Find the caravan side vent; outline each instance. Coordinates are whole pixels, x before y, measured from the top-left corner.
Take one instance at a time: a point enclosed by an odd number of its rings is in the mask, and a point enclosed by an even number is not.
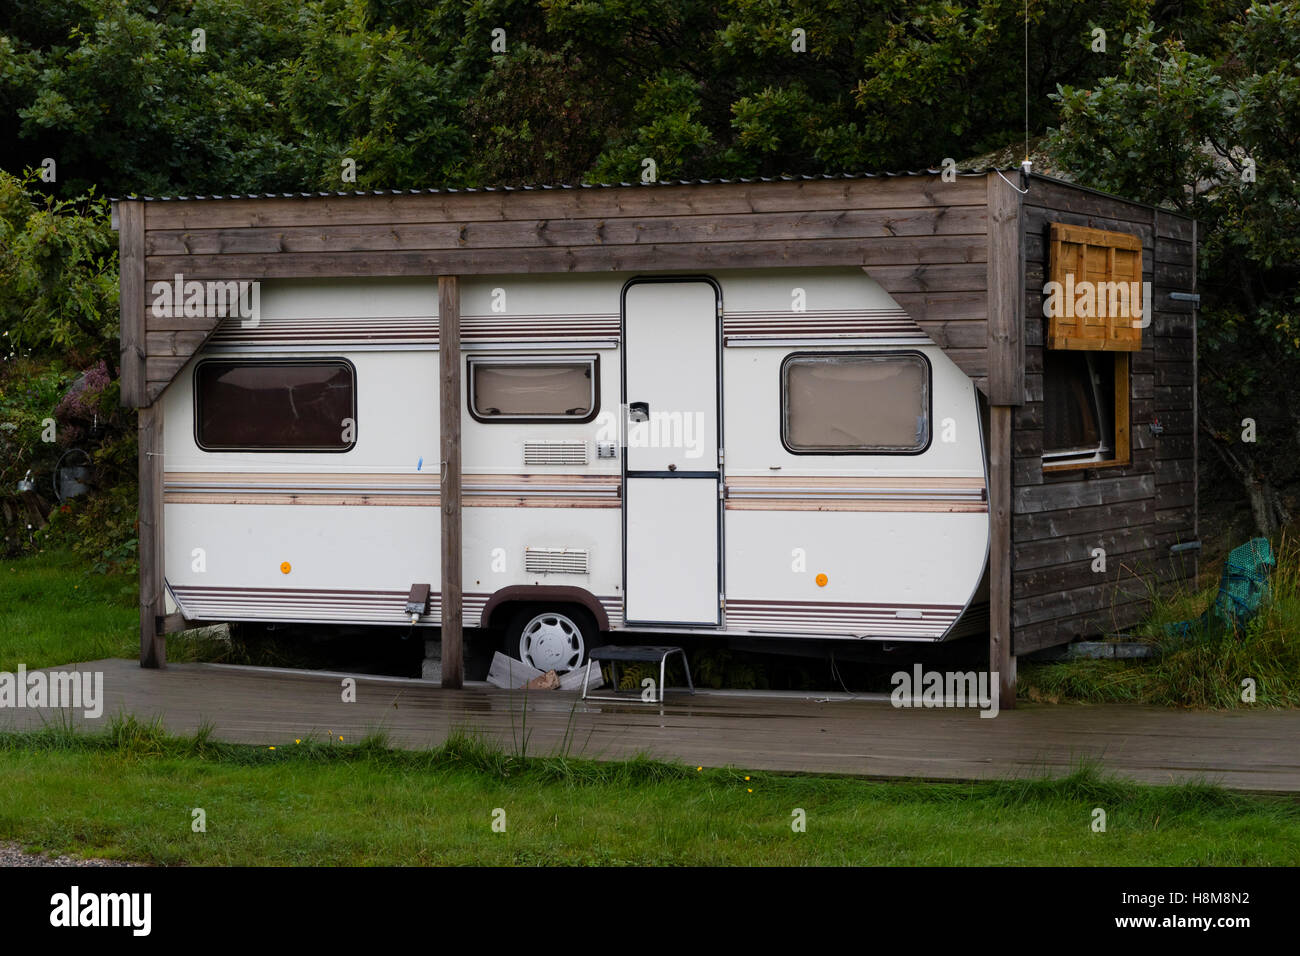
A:
[[[588,463],[588,450],[586,441],[555,441],[532,440],[524,442],[524,464],[529,465],[584,465]]]
[[[588,574],[589,554],[587,549],[544,548],[526,547],[525,552],[525,569],[527,573],[546,574],[557,573],[580,574]]]

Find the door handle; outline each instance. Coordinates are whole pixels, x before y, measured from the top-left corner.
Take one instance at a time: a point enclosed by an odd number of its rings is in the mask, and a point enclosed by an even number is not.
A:
[[[628,413],[629,421],[634,423],[645,422],[649,420],[650,409],[647,402],[634,402],[629,404],[628,409]]]

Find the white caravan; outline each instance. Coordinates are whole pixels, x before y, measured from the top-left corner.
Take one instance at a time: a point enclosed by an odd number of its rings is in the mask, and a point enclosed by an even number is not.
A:
[[[820,640],[938,641],[987,628],[988,497],[981,407],[974,384],[861,269],[724,271],[682,276],[607,274],[462,279],[463,624],[504,630],[507,649],[545,670],[575,668],[606,631]],[[421,625],[439,623],[439,424],[436,278],[263,282],[258,316],[227,319],[164,392],[164,495],[168,600],[188,620],[411,625],[410,598]]]

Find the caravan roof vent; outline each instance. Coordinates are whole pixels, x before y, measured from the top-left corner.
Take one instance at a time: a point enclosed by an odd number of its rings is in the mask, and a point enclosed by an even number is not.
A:
[[[588,574],[589,552],[585,549],[525,547],[525,569],[527,573],[546,574],[557,573]]]
[[[542,440],[524,441],[524,464],[529,465],[584,465],[588,463],[588,450],[586,441]]]

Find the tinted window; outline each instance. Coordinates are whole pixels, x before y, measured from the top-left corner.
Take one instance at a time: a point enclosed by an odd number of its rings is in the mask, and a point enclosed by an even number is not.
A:
[[[553,420],[586,421],[594,417],[596,410],[596,357],[576,360],[534,360],[512,361],[470,358],[469,363],[470,380],[469,391],[472,416],[481,421],[506,420]]]
[[[340,361],[286,362],[246,362],[204,361],[197,368],[195,382],[197,442],[205,450],[292,451],[342,451],[352,447],[355,428],[355,372],[350,364]]]
[[[869,353],[794,355],[783,366],[783,439],[788,449],[796,453],[894,453],[923,451],[929,444],[929,363],[918,353],[870,354]]]

